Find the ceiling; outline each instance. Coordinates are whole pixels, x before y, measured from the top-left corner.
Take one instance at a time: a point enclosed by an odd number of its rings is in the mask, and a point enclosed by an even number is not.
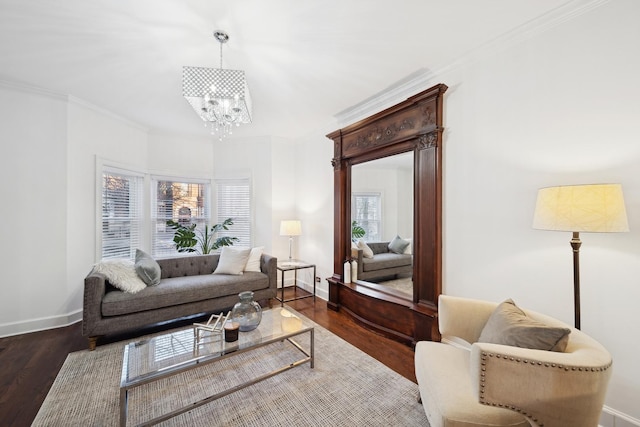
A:
[[[396,0],[392,2],[365,0],[143,0],[0,0],[0,80],[30,85],[79,98],[142,125],[151,131],[205,136],[209,133],[181,94],[182,65],[219,67],[219,45],[211,35],[216,28],[229,32],[230,40],[224,47],[224,68],[243,69],[246,73],[253,100],[253,123],[234,131],[234,137],[275,136],[295,139],[324,127],[334,115],[364,100],[421,70],[440,69],[497,38],[561,9],[577,7],[587,0]]]

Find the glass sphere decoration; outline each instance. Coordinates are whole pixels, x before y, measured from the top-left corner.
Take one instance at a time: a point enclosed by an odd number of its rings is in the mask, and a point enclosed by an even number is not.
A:
[[[253,330],[260,324],[262,317],[262,310],[259,304],[253,300],[254,293],[251,291],[240,292],[239,297],[240,301],[233,306],[231,317],[233,322],[236,322],[240,325],[238,329],[242,332],[245,332]]]

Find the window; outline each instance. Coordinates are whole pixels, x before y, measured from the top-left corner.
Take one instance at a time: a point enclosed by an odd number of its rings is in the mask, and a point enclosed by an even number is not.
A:
[[[101,258],[134,258],[136,249],[140,246],[142,239],[142,197],[143,177],[132,172],[104,168],[102,175],[102,213]]]
[[[355,221],[365,230],[364,241],[373,242],[381,240],[382,232],[381,226],[382,222],[381,193],[352,193],[352,221]]]
[[[210,206],[210,184],[205,181],[191,181],[181,178],[174,178],[166,179],[158,177],[152,177],[152,211],[151,215],[152,237],[152,256],[167,256],[179,254],[174,247],[173,238],[175,230],[166,225],[167,220],[173,220],[185,225],[196,224],[196,230],[203,230],[207,225],[211,227]]]
[[[227,231],[223,231],[219,233],[218,237],[225,236],[236,237],[241,239],[233,245],[247,248],[252,246],[251,231],[251,191],[249,179],[224,179],[222,180],[216,180],[216,223],[220,223],[229,218],[233,219],[234,225]]]

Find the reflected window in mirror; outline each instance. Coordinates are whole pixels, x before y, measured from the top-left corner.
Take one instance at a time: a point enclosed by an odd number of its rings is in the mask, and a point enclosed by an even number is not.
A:
[[[355,222],[354,227],[361,227],[362,231],[354,233],[352,228],[352,240],[358,240],[358,236],[364,232],[360,238],[366,242],[371,241],[380,241],[382,238],[382,197],[380,192],[354,192],[352,195],[352,206],[351,215],[352,223]]]

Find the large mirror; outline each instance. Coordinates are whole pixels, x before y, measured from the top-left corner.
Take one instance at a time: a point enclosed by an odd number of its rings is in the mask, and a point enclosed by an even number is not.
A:
[[[334,174],[334,269],[332,277],[328,278],[329,308],[346,312],[359,324],[405,343],[412,345],[421,340],[439,339],[437,319],[438,299],[441,292],[442,258],[442,125],[443,95],[447,88],[445,84],[439,84],[387,109],[327,135],[333,141],[334,153],[332,163]],[[378,243],[384,250],[397,235],[403,240],[410,240],[409,254],[398,248],[380,266],[389,269],[380,275],[362,259],[358,264],[358,280],[353,280],[345,263],[354,258],[354,250],[359,261],[361,248],[353,243],[354,219],[371,235],[363,239],[370,249]],[[412,280],[407,292],[392,287],[390,281],[407,281],[407,277]],[[372,209],[381,209],[383,217],[378,218],[379,223],[369,224],[372,219]],[[392,264],[391,257],[396,261],[403,256],[408,260],[408,265]],[[378,208],[374,197],[367,198],[367,193],[381,192]],[[390,165],[396,162],[405,164],[394,168]]]
[[[358,264],[358,280],[379,285],[377,289],[402,298],[413,300],[413,258],[412,254],[413,242],[413,202],[414,160],[412,151],[352,165],[351,173],[351,222],[352,257]],[[367,248],[372,251],[365,250],[357,248]]]

